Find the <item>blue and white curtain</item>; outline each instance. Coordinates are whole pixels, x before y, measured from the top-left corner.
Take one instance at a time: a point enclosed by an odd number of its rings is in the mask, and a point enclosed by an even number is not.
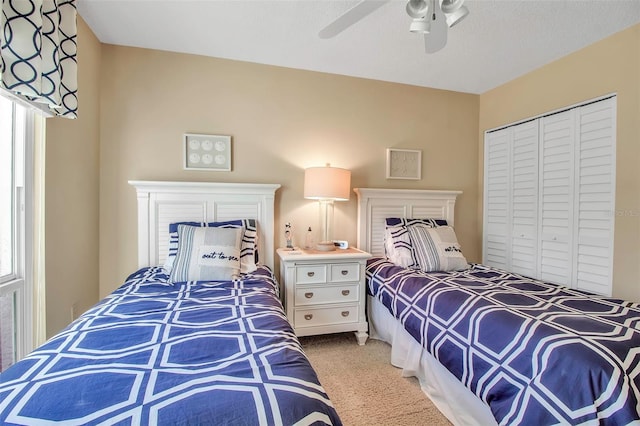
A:
[[[77,94],[77,47],[76,0],[2,0],[2,9],[0,39],[0,87],[32,103],[45,104],[52,114],[69,118],[76,118],[78,109]]]

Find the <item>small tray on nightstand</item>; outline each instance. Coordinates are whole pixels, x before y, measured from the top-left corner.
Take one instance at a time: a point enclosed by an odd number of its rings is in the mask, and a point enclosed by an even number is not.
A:
[[[360,257],[362,256],[371,257],[371,255],[363,251],[353,247],[350,247],[346,249],[337,249],[333,251],[325,251],[310,249],[305,249],[297,247],[292,250],[284,248],[277,249],[277,252],[281,259],[283,260],[302,255],[306,258],[311,259],[316,259],[321,257],[330,259],[332,256],[337,257]]]

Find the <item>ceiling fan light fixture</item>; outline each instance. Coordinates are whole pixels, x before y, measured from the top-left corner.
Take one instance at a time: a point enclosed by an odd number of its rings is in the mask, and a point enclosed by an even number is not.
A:
[[[427,14],[428,10],[428,6],[426,0],[408,0],[406,7],[406,11],[409,16],[415,19],[424,18]]]
[[[464,2],[464,0],[442,0],[441,7],[442,12],[446,14],[450,14],[461,8]]]
[[[456,10],[454,12],[445,14],[448,27],[450,28],[462,21],[469,13],[469,9],[465,6],[461,6]]]
[[[431,22],[430,19],[425,19],[424,17],[422,18],[417,18],[413,19],[411,24],[410,27],[410,32],[426,34],[430,32],[430,26]]]

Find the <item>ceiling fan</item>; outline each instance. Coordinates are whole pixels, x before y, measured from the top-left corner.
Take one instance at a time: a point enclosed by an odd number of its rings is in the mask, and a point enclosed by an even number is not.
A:
[[[448,29],[457,24],[469,14],[468,8],[463,5],[464,0],[409,0],[406,5],[406,13],[413,19],[408,29],[412,32],[424,35],[426,53],[434,53],[440,50],[446,45]],[[324,28],[319,33],[319,37],[325,39],[334,37],[349,27],[362,19],[386,3],[391,0],[362,0]]]

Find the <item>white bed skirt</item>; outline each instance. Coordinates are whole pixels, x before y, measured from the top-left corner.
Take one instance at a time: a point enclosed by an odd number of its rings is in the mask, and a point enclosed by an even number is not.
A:
[[[485,426],[497,424],[488,406],[470,391],[415,340],[389,312],[385,306],[375,298],[369,296],[367,305],[370,337],[387,342],[392,346],[391,364],[402,369],[403,377],[417,377],[423,391],[442,413],[456,426]]]

